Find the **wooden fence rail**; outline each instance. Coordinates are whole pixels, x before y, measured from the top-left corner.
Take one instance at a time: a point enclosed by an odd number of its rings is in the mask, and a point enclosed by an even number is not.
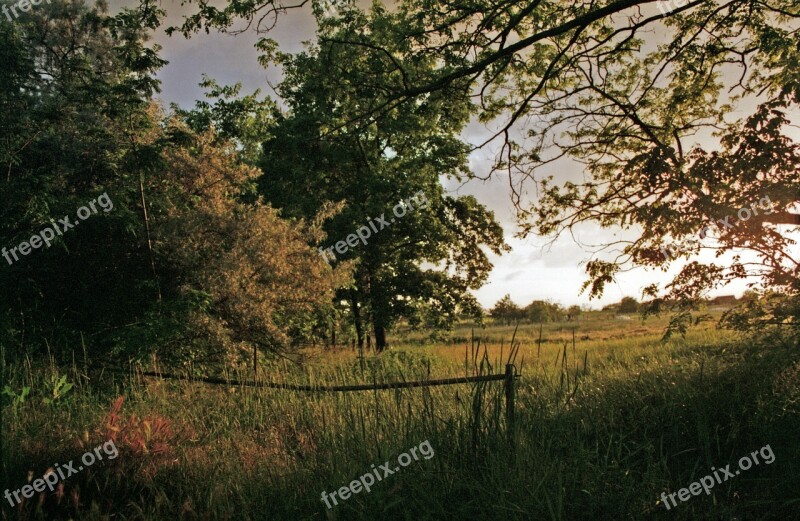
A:
[[[382,390],[404,388],[424,387],[461,384],[475,382],[485,382],[507,380],[520,377],[514,374],[511,368],[511,378],[507,370],[506,374],[501,374],[416,381],[337,386],[325,385],[301,385],[270,382],[246,381],[213,377],[202,377],[194,378],[167,373],[144,371],[137,373],[144,376],[155,377],[163,379],[189,381],[220,385],[242,386],[290,390],[308,392],[340,392],[374,390]]]
[[[245,381],[212,377],[203,377],[193,378],[173,374],[147,371],[137,373],[145,376],[171,380],[177,380],[197,382],[218,385],[242,386],[308,392],[340,392],[380,390],[451,385],[478,382],[504,381],[505,401],[505,413],[510,437],[513,441],[514,434],[515,412],[515,379],[520,377],[514,365],[509,363],[504,374],[498,374],[404,382],[397,382],[339,386],[323,385],[300,385],[271,382]],[[104,368],[108,371],[118,373],[128,373],[124,370]]]

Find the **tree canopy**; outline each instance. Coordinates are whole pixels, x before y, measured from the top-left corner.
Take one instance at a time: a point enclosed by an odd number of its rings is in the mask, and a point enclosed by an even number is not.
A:
[[[472,116],[496,129],[493,139],[479,145],[496,145],[495,172],[507,174],[522,234],[559,235],[587,222],[630,230],[634,238],[605,243],[605,253],[587,262],[587,287],[593,297],[601,294],[606,284],[631,265],[661,269],[704,250],[733,256],[722,262],[688,261],[668,286],[649,286],[645,292],[656,308],[670,301],[689,307],[710,289],[741,277],[757,281],[762,288],[797,298],[800,265],[789,230],[800,224],[796,206],[800,201],[797,144],[790,131],[800,100],[798,27],[800,12],[795,0],[698,0],[678,3],[650,0],[611,0],[606,2],[481,0],[467,3],[432,0],[404,0],[379,15],[394,37],[374,33],[369,26],[352,27],[360,9],[344,1],[333,16],[314,1],[290,5],[271,0],[252,3],[234,0],[220,11],[199,11],[180,27],[187,34],[204,27],[232,30],[241,19],[268,31],[285,9],[312,4],[322,27],[351,26],[350,34],[320,34],[320,45],[356,48],[380,64],[373,75],[350,80],[371,85],[375,96],[338,114],[339,124],[325,130],[332,135],[348,135],[355,128],[367,128],[399,109],[411,107],[441,92],[471,100]],[[581,165],[583,179],[551,178],[540,172],[557,161]],[[731,223],[730,217],[767,197],[774,210]],[[266,34],[261,44],[267,61],[276,47]],[[662,252],[679,242],[689,245],[673,256]],[[436,65],[421,69],[410,65],[427,61]],[[712,238],[705,230],[718,223]]]
[[[260,165],[265,174],[259,183],[264,196],[289,217],[308,218],[323,206],[343,202],[343,210],[325,225],[328,238],[336,243],[380,216],[388,223],[371,233],[368,243],[336,254],[337,260],[355,260],[355,284],[339,296],[348,301],[360,346],[365,334],[364,323],[370,323],[378,351],[386,347],[386,332],[399,318],[407,318],[412,325],[437,329],[449,327],[463,311],[477,313],[480,307],[468,291],[481,286],[492,269],[482,245],[499,254],[506,248],[501,229],[490,212],[472,196],[455,197],[445,193],[439,179],[448,178],[460,180],[470,175],[467,163],[468,146],[457,138],[470,112],[469,101],[442,92],[391,113],[368,126],[354,128],[346,134],[331,134],[326,131],[337,126],[356,108],[379,96],[379,86],[369,84],[368,77],[379,76],[386,64],[365,48],[335,45],[322,38],[347,39],[365,27],[375,37],[397,45],[393,28],[386,24],[386,11],[377,8],[369,14],[353,13],[347,23],[320,27],[322,43],[296,55],[278,55],[287,75],[277,89],[290,111],[278,117]],[[434,65],[430,60],[408,60],[408,74],[422,74]]]
[[[273,100],[204,78],[210,99],[165,114],[154,100],[163,61],[147,35],[162,24],[165,13],[147,2],[111,17],[104,8],[57,0],[22,14],[12,23],[0,18],[0,103],[0,158],[5,166],[0,194],[0,238],[7,249],[36,241],[31,235],[103,195],[114,207],[0,271],[0,326],[6,337],[69,350],[87,341],[95,351],[141,358],[156,351],[177,361],[231,359],[254,347],[270,353],[286,353],[333,324],[350,323],[360,345],[371,334],[380,350],[386,346],[386,331],[403,318],[416,327],[449,328],[460,315],[481,313],[470,291],[485,283],[491,267],[488,254],[508,250],[495,217],[477,198],[445,192],[442,180],[465,182],[478,176],[469,166],[469,154],[482,146],[497,150],[491,174],[507,176],[520,234],[557,237],[587,223],[627,231],[588,260],[586,288],[594,297],[632,265],[665,270],[675,262],[684,263],[671,283],[646,287],[647,312],[678,309],[674,327],[683,330],[709,290],[739,278],[751,281],[761,297],[726,315],[726,324],[746,328],[799,323],[800,267],[795,238],[800,200],[800,152],[794,131],[800,100],[800,8],[795,0],[696,0],[678,5],[650,0],[610,0],[603,2],[478,0],[471,2],[403,0],[390,8],[377,1],[367,8],[342,0],[333,10],[314,0],[282,5],[278,0],[233,0],[218,9],[203,0],[178,29],[188,36],[201,29],[243,30],[242,22],[268,32],[286,9],[311,5],[318,24],[316,41],[299,54],[287,54],[265,33],[257,44],[263,65],[278,63],[285,74]],[[563,316],[563,310],[545,301],[517,310],[509,299],[500,307],[540,320]],[[477,120],[492,128],[495,136],[483,143],[465,143],[464,126]],[[544,176],[546,167],[564,166],[564,176]],[[716,254],[714,262],[693,257],[702,250]],[[337,251],[329,264],[317,249]],[[369,239],[354,234],[370,228]]]
[[[350,283],[350,265],[344,264],[332,270],[310,246],[325,237],[319,222],[330,215],[324,209],[307,220],[287,221],[258,197],[254,181],[260,171],[245,165],[250,156],[249,105],[233,104],[242,116],[216,131],[186,114],[165,115],[152,99],[159,86],[154,74],[163,64],[156,47],[146,46],[146,31],[159,25],[162,12],[144,8],[110,16],[100,7],[89,8],[78,2],[44,4],[12,23],[0,19],[0,47],[8,67],[3,68],[0,154],[5,166],[0,193],[0,242],[9,260],[0,269],[0,332],[14,355],[48,349],[56,356],[67,358],[82,348],[98,361],[143,360],[156,353],[165,362],[215,366],[224,361],[241,363],[243,353],[252,358],[252,347],[269,354],[285,353],[310,336],[317,314],[330,307],[335,290]],[[44,227],[53,235],[52,242],[28,254],[22,244],[36,244]],[[84,220],[80,209],[103,200],[103,210]],[[68,229],[55,223],[64,219],[75,224]]]

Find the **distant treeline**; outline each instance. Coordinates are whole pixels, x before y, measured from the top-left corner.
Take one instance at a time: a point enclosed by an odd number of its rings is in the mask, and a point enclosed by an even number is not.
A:
[[[523,308],[514,302],[509,295],[504,295],[488,313],[496,321],[505,324],[511,324],[528,322],[533,323],[551,322],[575,320],[583,311],[580,306],[574,305],[566,308],[557,303],[549,301],[535,300]]]
[[[546,300],[535,300],[523,307],[516,304],[509,295],[505,295],[489,311],[489,315],[496,321],[503,324],[555,322],[576,320],[586,309],[576,305],[565,307],[557,303]],[[602,312],[635,313],[646,311],[654,302],[639,302],[634,297],[622,297],[620,302],[602,307]],[[732,295],[727,295],[704,299],[699,302],[708,306],[720,306],[731,307],[741,303],[757,301],[758,297],[754,292],[746,292],[740,300]],[[674,303],[667,301],[660,301],[659,305],[669,305]]]

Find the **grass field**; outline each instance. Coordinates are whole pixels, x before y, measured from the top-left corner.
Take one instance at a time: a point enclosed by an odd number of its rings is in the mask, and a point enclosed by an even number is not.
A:
[[[70,367],[13,362],[3,353],[3,381],[10,387],[2,407],[3,489],[15,490],[44,474],[54,463],[78,459],[86,450],[114,438],[120,457],[92,466],[63,481],[61,490],[40,492],[13,509],[4,498],[1,519],[113,519],[342,520],[381,519],[426,520],[460,519],[495,520],[800,520],[800,351],[777,336],[753,340],[705,324],[681,338],[660,342],[665,320],[618,320],[612,314],[588,313],[577,323],[545,324],[540,347],[538,325],[518,329],[516,425],[506,425],[502,382],[426,388],[325,394],[160,380],[135,373],[121,375],[95,371],[78,356]],[[279,361],[265,368],[263,377],[281,382],[347,384],[448,377],[503,371],[515,328],[500,326],[474,330],[481,348],[474,348],[473,328],[462,325],[449,340],[431,346],[414,333],[396,335],[390,351],[358,360],[353,350],[309,350],[303,368]],[[329,510],[320,498],[428,439],[436,455],[415,462]],[[775,462],[756,466],[668,510],[659,499],[730,463],[733,470],[740,458],[769,444]],[[64,392],[57,382],[63,376],[75,387]],[[25,387],[32,388],[28,397],[11,399]],[[245,370],[230,376],[251,378]]]

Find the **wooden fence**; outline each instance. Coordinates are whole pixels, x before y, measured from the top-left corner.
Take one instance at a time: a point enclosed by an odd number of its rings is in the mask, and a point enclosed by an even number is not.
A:
[[[210,377],[202,377],[194,378],[161,372],[143,371],[137,374],[164,379],[198,382],[216,385],[226,385],[278,389],[303,392],[339,392],[368,391],[463,384],[467,383],[500,381],[504,381],[505,409],[505,414],[510,435],[513,436],[515,419],[515,379],[519,378],[514,364],[508,363],[504,374],[496,374],[405,382],[397,382],[339,386],[323,385],[300,385],[271,382],[248,381]],[[112,372],[125,372],[118,369],[111,369]]]

